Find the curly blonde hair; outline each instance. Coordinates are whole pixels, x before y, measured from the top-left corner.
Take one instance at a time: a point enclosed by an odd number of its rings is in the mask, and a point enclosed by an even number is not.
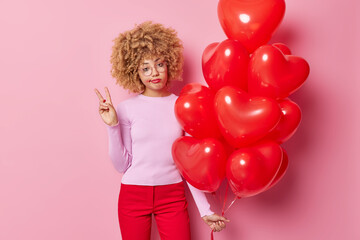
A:
[[[116,80],[116,83],[134,93],[140,93],[145,90],[145,86],[141,81],[138,72],[139,63],[145,59],[144,58],[162,56],[167,63],[168,79],[169,84],[173,80],[177,80],[182,81],[183,63],[183,46],[181,41],[177,36],[177,32],[171,28],[165,28],[162,24],[152,23],[152,21],[147,21],[137,25],[131,30],[119,34],[119,36],[113,40],[114,44],[112,48],[111,60],[110,61],[112,65],[111,74]]]

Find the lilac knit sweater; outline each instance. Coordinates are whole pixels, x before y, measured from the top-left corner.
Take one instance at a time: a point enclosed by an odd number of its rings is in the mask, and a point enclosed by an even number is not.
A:
[[[176,100],[178,96],[174,94],[164,97],[151,97],[140,94],[119,103],[116,108],[117,115],[119,122],[116,126],[107,126],[109,141],[109,156],[114,166],[117,171],[124,174],[121,182],[125,184],[156,186],[177,183],[183,181],[182,177],[177,169],[172,157],[171,148],[174,141],[185,133],[175,117],[174,106]],[[188,185],[201,216],[210,215],[214,213],[211,209],[204,192],[195,188],[186,181]]]

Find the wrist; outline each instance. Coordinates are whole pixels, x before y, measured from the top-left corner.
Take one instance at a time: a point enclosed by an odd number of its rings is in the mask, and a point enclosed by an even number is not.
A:
[[[116,123],[112,123],[108,125],[111,127],[113,127],[118,125],[119,124],[118,120]]]

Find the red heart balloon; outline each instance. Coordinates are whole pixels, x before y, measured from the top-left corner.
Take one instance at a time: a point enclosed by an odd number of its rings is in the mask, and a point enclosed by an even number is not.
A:
[[[273,43],[272,46],[276,47],[285,55],[291,55],[291,51],[288,47],[288,46],[282,43]]]
[[[270,40],[273,33],[275,31],[282,20],[285,12],[285,4],[284,0],[220,0],[218,4],[218,18],[223,29],[228,38],[239,40],[245,47],[249,53],[251,53],[260,46],[267,43]]]
[[[199,140],[195,138],[187,136],[184,136],[176,139],[172,146],[172,154],[174,161],[182,176],[193,186],[203,191],[212,192],[216,191],[225,177],[227,156],[224,148],[221,142],[215,139],[209,138]]]
[[[217,138],[221,138],[221,134],[217,124],[215,112],[213,104],[214,98],[214,93],[208,88],[198,83],[190,83],[183,87],[178,98],[175,103],[175,115],[178,121],[185,131],[191,135],[199,139],[204,138],[210,137]]]
[[[282,116],[279,123],[276,126],[265,138],[266,139],[277,141],[279,144],[283,143],[293,136],[297,129],[300,123],[301,119],[301,111],[299,106],[294,102],[289,99],[284,99],[279,101],[279,105],[281,109],[282,113]]]
[[[288,156],[285,150],[285,149],[282,148],[283,153],[283,157],[279,170],[269,186],[265,189],[268,190],[280,181],[284,175],[287,170],[288,166]]]
[[[309,74],[309,65],[303,58],[291,55],[284,55],[279,48],[269,45],[264,45],[257,49],[253,54],[249,62],[248,83],[248,92],[253,94],[267,96],[276,99],[281,99],[286,97],[297,90],[305,81]]]
[[[233,152],[228,159],[226,169],[226,176],[230,186],[235,195],[241,198],[253,196],[263,191],[268,187],[275,177],[281,165],[283,155],[282,148],[276,143],[272,141],[267,141],[245,148],[241,148]]]
[[[249,55],[247,51],[239,41],[228,39],[220,43],[213,43],[207,46],[203,53],[202,58],[202,68],[204,77],[210,88],[216,92],[216,91],[225,86],[231,86],[247,90],[247,75],[248,69]]]
[[[217,118],[221,132],[228,143],[237,148],[249,145],[259,140],[269,133],[278,123],[281,117],[281,111],[278,103],[274,100],[266,97],[258,96],[253,96],[240,89],[237,89],[227,86],[220,89],[215,96],[215,111],[217,114]]]

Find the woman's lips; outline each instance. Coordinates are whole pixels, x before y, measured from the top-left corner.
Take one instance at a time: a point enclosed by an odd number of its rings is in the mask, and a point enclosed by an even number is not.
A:
[[[150,82],[155,83],[157,83],[161,81],[161,79],[153,79],[155,80],[150,80]]]

